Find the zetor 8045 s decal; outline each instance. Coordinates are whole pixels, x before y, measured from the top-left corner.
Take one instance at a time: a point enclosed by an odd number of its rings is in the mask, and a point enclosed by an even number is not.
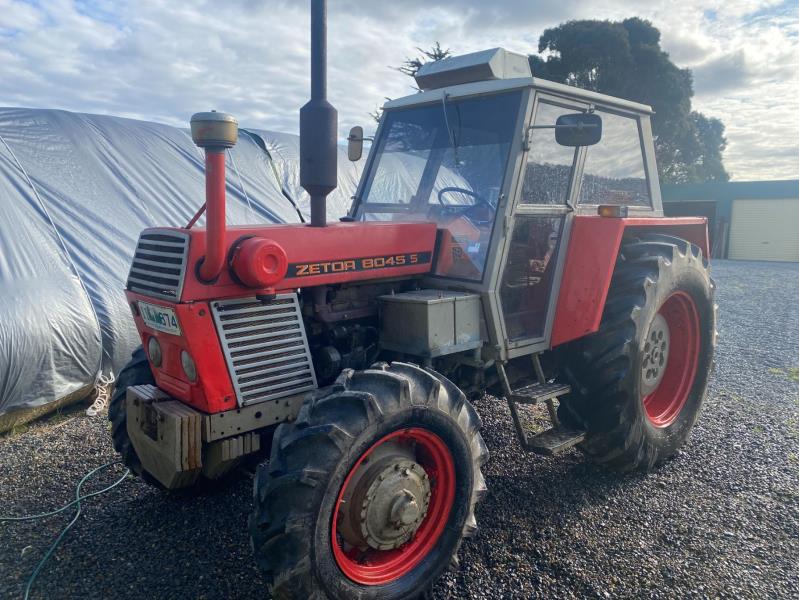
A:
[[[387,268],[391,267],[429,263],[431,259],[431,252],[400,254],[360,258],[356,258],[306,263],[302,264],[290,264],[284,278],[303,277],[333,273],[341,273],[351,271],[362,271]]]
[[[422,596],[455,559],[462,539],[476,531],[475,505],[487,492],[481,469],[488,459],[479,417],[469,400],[488,394],[508,403],[520,449],[550,456],[579,445],[587,458],[619,471],[652,468],[672,456],[690,435],[704,398],[715,346],[714,284],[709,275],[706,220],[663,217],[648,106],[538,79],[525,58],[499,48],[425,64],[415,76],[420,93],[387,102],[349,214],[328,224],[325,198],[336,186],[337,116],[326,97],[325,0],[312,0],[312,97],[300,112],[300,181],[310,196],[310,223],[229,227],[225,223],[225,152],[237,142],[238,126],[234,117],[216,111],[192,116],[192,139],[206,154],[205,226],[159,227],[141,232],[125,289],[142,344],[121,374],[109,411],[115,447],[128,467],[152,485],[169,490],[213,485],[241,464],[255,467],[254,503],[248,526],[254,555],[274,598],[412,598]],[[518,408],[538,402],[548,407],[552,427],[533,436]],[[364,130],[355,126],[349,137],[349,158],[361,159]]]

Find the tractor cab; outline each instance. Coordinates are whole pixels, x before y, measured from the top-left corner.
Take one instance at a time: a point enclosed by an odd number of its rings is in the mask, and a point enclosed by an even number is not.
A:
[[[422,92],[387,103],[350,216],[357,221],[435,222],[438,232],[433,264],[427,283],[432,287],[456,288],[480,293],[486,313],[486,328],[505,359],[550,347],[564,259],[575,215],[597,216],[600,205],[608,216],[662,216],[653,147],[649,133],[649,107],[532,77],[526,57],[497,48],[424,65],[417,75],[417,83]]]

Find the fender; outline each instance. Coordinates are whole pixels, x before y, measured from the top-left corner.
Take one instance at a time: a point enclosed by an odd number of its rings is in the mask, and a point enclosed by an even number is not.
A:
[[[616,261],[623,236],[628,232],[641,231],[664,233],[685,239],[701,248],[704,257],[709,258],[709,247],[706,217],[609,218],[596,216],[575,216],[568,246],[562,282],[558,296],[551,338],[552,347],[574,340],[598,331]]]

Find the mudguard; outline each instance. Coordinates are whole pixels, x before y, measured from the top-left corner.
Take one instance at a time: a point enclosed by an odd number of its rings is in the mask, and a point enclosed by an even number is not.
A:
[[[638,229],[672,235],[685,239],[701,248],[704,258],[709,257],[709,247],[706,217],[610,218],[595,216],[575,216],[569,242],[561,287],[559,291],[551,339],[552,348],[595,332],[599,329],[607,295],[623,236]]]

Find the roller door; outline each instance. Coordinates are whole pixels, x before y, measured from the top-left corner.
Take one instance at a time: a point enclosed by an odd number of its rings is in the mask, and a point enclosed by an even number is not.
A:
[[[799,198],[791,199],[735,200],[733,204],[728,255],[729,259],[777,261],[799,261]]]

